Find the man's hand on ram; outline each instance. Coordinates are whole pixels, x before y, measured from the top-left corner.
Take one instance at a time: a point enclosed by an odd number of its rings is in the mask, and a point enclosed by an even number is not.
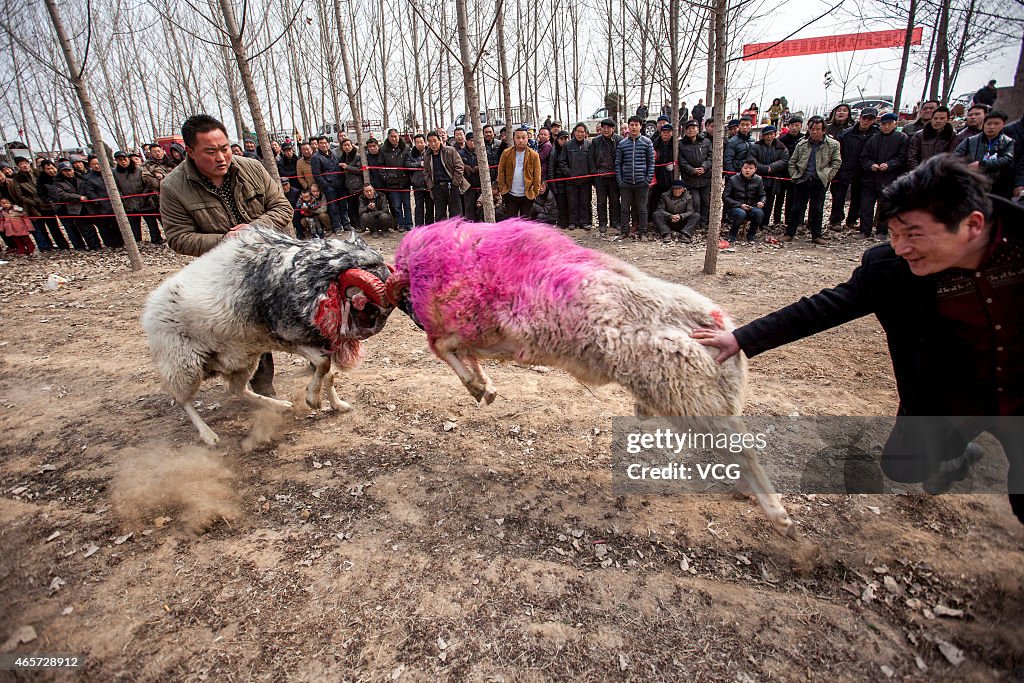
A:
[[[715,359],[716,363],[720,364],[737,354],[740,350],[739,344],[732,332],[717,329],[701,328],[697,328],[691,332],[690,337],[696,340],[702,345],[712,347],[719,349],[719,354]]]

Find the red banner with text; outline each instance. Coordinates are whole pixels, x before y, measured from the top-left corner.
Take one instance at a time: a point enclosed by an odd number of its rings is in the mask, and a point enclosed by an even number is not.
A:
[[[770,42],[764,43],[744,44],[743,60],[765,59],[885,48],[903,47],[906,31],[902,29],[846,34],[804,39],[788,40],[777,43]],[[923,29],[917,26],[912,33],[912,45],[921,45]]]

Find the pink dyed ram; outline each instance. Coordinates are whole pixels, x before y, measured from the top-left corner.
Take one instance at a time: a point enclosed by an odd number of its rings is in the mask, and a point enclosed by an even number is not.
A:
[[[455,219],[411,230],[396,249],[394,274],[386,283],[389,300],[425,330],[432,352],[451,366],[474,398],[489,405],[497,395],[493,384],[477,362],[483,357],[562,368],[586,384],[618,383],[633,394],[637,416],[738,416],[743,411],[747,364],[741,354],[718,366],[709,350],[688,336],[697,327],[733,328],[728,316],[708,298],[685,286],[656,279],[611,256],[582,247],[553,229],[525,220],[510,220],[495,224],[477,224]],[[756,497],[777,530],[786,535],[796,532],[781,502],[753,452],[744,452],[738,492]],[[732,426],[743,430],[738,419]]]

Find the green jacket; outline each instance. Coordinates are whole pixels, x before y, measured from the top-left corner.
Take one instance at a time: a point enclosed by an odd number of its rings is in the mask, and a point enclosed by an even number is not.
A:
[[[164,177],[160,187],[160,215],[169,246],[173,250],[184,255],[199,256],[214,248],[234,225],[229,209],[221,199],[204,185],[192,160],[188,158]],[[280,230],[290,224],[294,212],[279,184],[275,183],[260,161],[235,155],[227,172],[235,175],[234,196],[239,210],[246,222]]]
[[[838,141],[826,136],[817,151],[816,162],[816,173],[826,189],[838,172],[841,165],[840,145]],[[802,177],[806,171],[809,160],[811,145],[809,138],[804,138],[797,143],[790,158],[788,166],[790,177],[796,180]]]

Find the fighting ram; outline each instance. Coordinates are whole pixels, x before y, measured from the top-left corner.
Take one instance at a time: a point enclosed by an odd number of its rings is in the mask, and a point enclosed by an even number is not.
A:
[[[324,385],[332,409],[343,412],[352,408],[339,398],[334,387],[334,367],[344,370],[356,367],[362,358],[362,340],[380,332],[393,308],[386,301],[385,284],[390,272],[381,254],[367,246],[361,239],[301,241],[254,224],[236,234],[165,281],[149,298],[141,320],[163,387],[184,410],[208,445],[217,445],[219,438],[192,405],[203,380],[218,374],[225,376],[232,392],[250,405],[286,413],[293,404],[257,394],[247,385],[262,353],[275,350],[299,354],[313,364],[314,374],[306,389],[305,401],[313,409],[319,408]]]
[[[746,384],[746,360],[740,355],[718,366],[710,351],[689,336],[697,327],[733,328],[729,317],[708,298],[687,287],[657,279],[609,255],[581,247],[560,232],[526,220],[510,220],[497,224],[476,224],[454,219],[409,231],[396,250],[395,271],[385,286],[389,302],[404,311],[426,332],[431,350],[452,368],[475,399],[486,404],[495,400],[496,388],[480,366],[479,358],[491,358],[562,368],[586,384],[618,383],[634,396],[636,416],[739,416],[743,409]],[[743,451],[737,493],[755,496],[776,529],[790,537],[796,530],[753,451]],[[737,418],[729,423],[737,430],[743,427]]]

